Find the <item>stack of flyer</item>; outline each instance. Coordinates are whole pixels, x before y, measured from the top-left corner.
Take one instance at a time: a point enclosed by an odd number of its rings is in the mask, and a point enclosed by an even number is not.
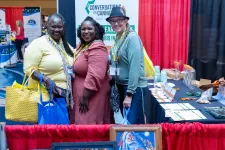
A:
[[[170,85],[176,86],[172,83],[157,83],[156,87],[154,88],[149,88],[149,90],[150,90],[152,94],[156,99],[159,103],[166,102],[170,102],[174,99],[176,92],[175,88],[174,90],[173,87]]]
[[[166,115],[166,117],[170,117],[171,118],[175,121],[191,120],[195,120],[208,119],[198,110],[195,109],[197,108],[194,108],[191,104],[187,103],[169,103],[167,104],[159,104],[165,109]]]
[[[158,88],[150,88],[150,90],[152,94],[156,99],[159,103],[164,102],[171,102],[172,100],[167,98],[167,97],[164,93],[162,89]]]

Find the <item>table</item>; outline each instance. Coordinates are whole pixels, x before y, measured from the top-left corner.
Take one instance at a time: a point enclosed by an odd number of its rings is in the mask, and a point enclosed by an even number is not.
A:
[[[109,131],[110,125],[27,125],[23,126],[19,125],[7,126],[6,124],[5,130],[9,148],[11,150],[17,150],[40,149],[47,149],[51,148],[51,142],[80,142],[109,141]],[[209,124],[193,123],[177,124],[161,123],[162,131],[162,150],[225,150],[225,125],[221,124]]]
[[[5,68],[3,67],[10,64],[10,63],[12,64],[17,63],[17,52],[15,44],[7,45],[1,45],[0,43],[0,68]],[[9,48],[10,50],[10,56],[9,53]]]
[[[202,113],[207,119],[196,120],[184,121],[177,121],[180,122],[198,122],[210,124],[211,123],[225,123],[225,119],[216,119],[208,113],[201,111],[205,106],[210,107],[220,106],[222,105],[221,103],[217,101],[211,102],[211,104],[200,104],[195,101],[196,100],[187,101],[183,101],[179,98],[183,97],[187,97],[186,92],[190,91],[184,84],[182,80],[169,80],[167,81],[175,84],[175,87],[180,88],[179,92],[178,90],[177,92],[174,99],[175,99],[175,101],[163,103],[163,104],[170,103],[188,103],[190,104],[197,109],[199,109]],[[166,118],[165,115],[165,110],[160,105],[161,103],[160,103],[151,95],[149,99],[149,101],[145,102],[145,106],[149,106],[145,108],[146,112],[147,119],[148,123],[154,123],[171,122],[175,123],[176,122],[170,119],[171,118]],[[197,89],[195,90],[199,90],[201,89]]]

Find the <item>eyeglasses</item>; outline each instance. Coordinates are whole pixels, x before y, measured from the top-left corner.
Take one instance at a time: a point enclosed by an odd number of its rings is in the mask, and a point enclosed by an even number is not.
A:
[[[118,24],[122,23],[125,19],[119,19],[117,20],[109,20],[109,22],[111,25],[115,25],[117,23]]]

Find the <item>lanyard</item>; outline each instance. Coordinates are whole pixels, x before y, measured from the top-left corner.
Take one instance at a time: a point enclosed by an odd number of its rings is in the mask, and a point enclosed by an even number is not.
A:
[[[51,37],[50,35],[49,38],[52,43],[57,49],[61,51],[68,64],[69,64],[69,62],[67,54],[65,51],[65,49],[62,42],[62,40],[61,38],[58,45]]]
[[[112,48],[112,54],[114,62],[116,62],[118,59],[119,50],[119,46],[120,46],[123,40],[125,35],[125,31],[124,31],[121,37],[118,39],[118,35],[117,35],[115,40],[114,43],[113,47]]]

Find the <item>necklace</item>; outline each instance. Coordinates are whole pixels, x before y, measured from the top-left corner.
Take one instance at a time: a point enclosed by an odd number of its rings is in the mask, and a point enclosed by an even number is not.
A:
[[[85,45],[85,44],[80,46],[80,47],[76,53],[75,56],[75,62],[81,54],[83,52],[89,48],[89,47],[92,43],[93,42],[90,43]]]

